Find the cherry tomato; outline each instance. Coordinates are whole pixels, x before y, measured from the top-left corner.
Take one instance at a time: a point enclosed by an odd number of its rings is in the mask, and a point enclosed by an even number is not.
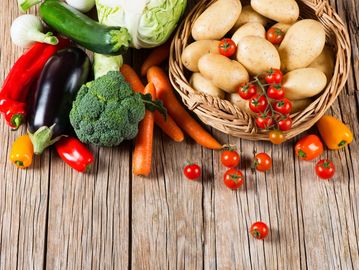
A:
[[[284,89],[281,84],[273,84],[268,87],[267,93],[268,97],[272,99],[279,100],[283,99],[285,94]]]
[[[277,124],[279,129],[282,131],[287,131],[291,129],[292,127],[293,122],[291,118],[288,115],[288,117],[279,121],[278,122]]]
[[[264,153],[258,153],[260,154],[256,154],[253,162],[253,166],[257,171],[264,172],[268,171],[272,166],[272,160],[270,156],[268,154]]]
[[[240,161],[240,157],[238,153],[238,152],[233,149],[230,148],[230,149],[223,151],[221,155],[221,160],[222,164],[226,167],[231,168],[238,166],[238,165]]]
[[[273,130],[269,132],[269,138],[272,143],[278,145],[282,143],[287,140],[286,139],[285,136],[282,131],[277,130]]]
[[[252,84],[246,83],[242,84],[241,84],[238,89],[238,93],[240,96],[242,98],[246,100],[250,99],[251,98],[255,95],[257,91],[256,87]]]
[[[290,113],[292,110],[292,105],[291,101],[286,98],[282,99],[273,103],[273,109],[278,112],[284,115],[290,114]]]
[[[310,135],[303,138],[297,142],[295,146],[295,150],[296,156],[298,156],[300,159],[308,161],[316,158],[322,154],[324,150],[323,149],[323,145],[319,137],[315,135]]]
[[[219,44],[219,53],[224,56],[229,57],[235,54],[236,50],[237,50],[237,46],[233,40],[229,38],[225,38],[221,40]]]
[[[251,98],[249,104],[251,110],[256,113],[264,112],[267,108],[268,104],[268,102],[265,96],[257,94]]]
[[[224,176],[224,184],[229,188],[233,190],[237,189],[243,185],[244,183],[244,177],[241,171],[233,168],[227,171]]]
[[[195,164],[189,164],[191,165],[187,165],[184,169],[184,174],[187,178],[191,180],[195,180],[199,178],[200,178],[201,174],[201,169],[199,165]]]
[[[257,116],[256,120],[256,124],[258,128],[263,129],[268,129],[273,126],[273,118],[270,114],[264,113],[259,113]]]
[[[332,161],[328,160],[329,159],[323,159],[325,160],[320,160],[316,165],[315,170],[316,168],[316,173],[320,179],[329,179],[333,177],[335,173],[335,167]]]
[[[269,230],[267,225],[263,222],[260,222],[260,221],[253,224],[250,229],[250,233],[253,237],[257,239],[262,240],[267,237]]]
[[[279,28],[275,27],[272,27],[267,31],[266,36],[267,40],[271,42],[273,44],[280,44],[284,38],[285,33]]]
[[[271,68],[270,70],[266,72],[265,77],[266,82],[269,84],[280,84],[282,82],[283,76],[282,72],[278,69]]]

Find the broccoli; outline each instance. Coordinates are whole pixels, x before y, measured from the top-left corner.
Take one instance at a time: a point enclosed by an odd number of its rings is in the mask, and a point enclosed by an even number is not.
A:
[[[70,115],[70,121],[74,129],[76,134],[81,141],[85,143],[89,143],[100,146],[114,146],[118,145],[124,140],[132,139],[137,135],[138,129],[138,123],[144,118],[145,112],[145,106],[140,94],[133,92],[131,88],[120,73],[115,71],[110,71],[105,75],[81,87],[75,100]]]
[[[129,140],[135,138],[138,132],[138,124],[144,117],[146,108],[151,111],[157,110],[166,115],[166,111],[160,101],[152,101],[150,94],[144,95],[134,92],[124,78],[118,71],[122,63],[122,56],[116,56],[114,57],[95,54],[95,80],[88,83],[82,86],[77,95],[76,99],[73,103],[72,109],[70,113],[70,121],[79,140],[85,143],[93,144],[99,146],[105,146],[109,147],[118,145],[124,140]]]

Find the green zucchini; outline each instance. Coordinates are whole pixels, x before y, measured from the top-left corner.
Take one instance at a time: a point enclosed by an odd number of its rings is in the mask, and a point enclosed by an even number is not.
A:
[[[39,10],[39,13],[44,22],[61,34],[71,39],[80,45],[87,49],[100,54],[113,55],[123,54],[130,45],[131,37],[126,28],[117,27],[113,27],[102,25],[90,18],[63,2],[53,0],[49,0],[42,3]]]

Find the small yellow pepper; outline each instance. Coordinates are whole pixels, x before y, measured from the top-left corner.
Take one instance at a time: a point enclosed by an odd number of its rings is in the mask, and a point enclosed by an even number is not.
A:
[[[329,149],[334,150],[340,149],[351,143],[353,140],[353,135],[349,127],[334,117],[333,116],[325,115],[317,122],[317,127],[324,142]]]
[[[16,139],[12,146],[10,156],[10,160],[19,168],[23,169],[29,167],[32,163],[34,152],[32,143],[29,136],[27,135],[23,135]]]

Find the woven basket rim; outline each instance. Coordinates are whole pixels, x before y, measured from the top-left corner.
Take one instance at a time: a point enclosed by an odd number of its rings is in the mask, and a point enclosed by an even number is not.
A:
[[[169,65],[169,75],[172,84],[181,97],[185,105],[198,116],[201,121],[210,126],[225,133],[233,136],[251,140],[269,140],[267,131],[258,130],[253,116],[248,114],[230,102],[222,99],[197,92],[191,87],[185,74],[186,70],[181,61],[181,55],[183,50],[191,39],[191,27],[196,18],[211,4],[219,0],[201,0],[189,13],[179,27],[174,37],[171,45]],[[297,1],[301,8],[301,17],[306,18],[310,16],[317,20],[324,26],[327,36],[327,42],[330,41],[336,50],[336,57],[333,77],[323,92],[303,111],[292,115],[293,121],[293,128],[285,134],[288,140],[309,129],[321,118],[334,102],[344,87],[348,78],[351,64],[351,48],[349,35],[345,25],[339,16],[330,5],[327,0],[299,0]]]

